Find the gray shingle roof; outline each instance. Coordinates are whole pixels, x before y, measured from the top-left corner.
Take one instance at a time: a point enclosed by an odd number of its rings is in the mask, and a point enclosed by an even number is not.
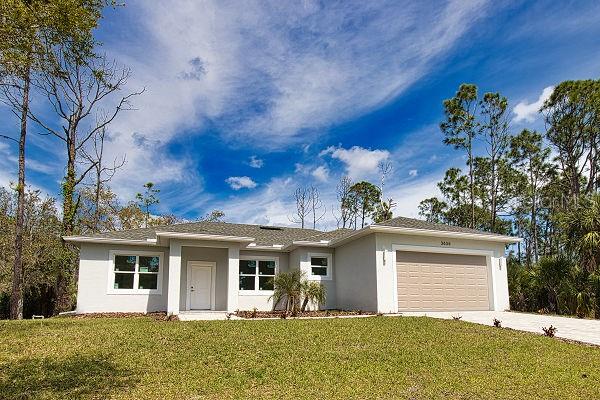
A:
[[[375,225],[383,226],[398,227],[415,229],[432,230],[447,232],[471,233],[489,235],[495,236],[499,234],[479,230],[462,227],[430,222],[406,217],[397,217],[377,224]]]
[[[258,225],[240,224],[220,222],[193,222],[138,229],[108,232],[89,235],[91,237],[114,239],[143,240],[156,238],[156,232],[168,232],[223,235],[227,236],[250,237],[255,238],[258,245],[269,245],[278,244],[285,245],[290,244],[294,241],[300,240],[323,233],[322,231],[288,227],[265,227]]]
[[[357,231],[345,228],[340,228],[335,230],[327,232],[320,233],[316,235],[302,239],[308,241],[318,241],[325,240],[329,241],[343,238],[351,235]]]
[[[259,225],[242,224],[219,222],[193,222],[152,227],[147,228],[108,232],[86,235],[87,237],[107,239],[114,239],[137,240],[156,239],[156,232],[166,232],[221,235],[225,236],[248,237],[254,238],[257,245],[269,246],[274,245],[281,245],[286,246],[290,245],[295,241],[319,241],[324,240],[333,241],[351,236],[357,231],[344,228],[326,232],[317,230],[288,227],[267,227]],[[397,217],[375,225],[447,232],[473,233],[493,236],[497,234],[457,226],[453,226],[404,217]]]

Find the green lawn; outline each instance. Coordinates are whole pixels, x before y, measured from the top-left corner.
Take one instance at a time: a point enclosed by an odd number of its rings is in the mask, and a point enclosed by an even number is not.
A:
[[[42,321],[0,322],[0,398],[35,398],[50,399],[83,398],[190,399],[213,398],[341,398],[474,399],[600,398],[600,348],[568,343],[536,335],[454,321],[401,317],[380,317],[345,319],[246,321],[167,322],[145,317],[113,319],[54,319]]]

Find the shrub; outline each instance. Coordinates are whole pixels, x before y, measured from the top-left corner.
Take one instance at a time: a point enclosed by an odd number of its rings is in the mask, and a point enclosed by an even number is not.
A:
[[[319,282],[315,281],[303,281],[301,284],[301,293],[304,298],[302,306],[301,311],[304,312],[309,303],[323,304],[326,300],[326,287]]]
[[[280,272],[273,278],[274,294],[269,298],[273,300],[273,310],[275,310],[280,302],[284,301],[284,311],[290,314],[295,317],[299,312],[304,312],[311,301],[322,305],[326,300],[326,287],[319,282],[304,280],[304,273],[298,270],[294,270],[287,272]]]
[[[548,327],[542,327],[542,329],[544,333],[545,336],[550,337],[554,337],[557,330],[557,328],[551,325]]]

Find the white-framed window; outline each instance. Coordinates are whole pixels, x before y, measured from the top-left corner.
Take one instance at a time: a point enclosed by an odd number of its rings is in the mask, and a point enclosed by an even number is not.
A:
[[[308,259],[307,266],[305,269],[307,272],[307,278],[310,280],[332,280],[332,255],[328,253],[308,253],[307,258]]]
[[[276,257],[250,256],[245,256],[241,255],[239,261],[239,294],[248,294],[271,295],[273,292],[273,280],[278,270],[279,259]]]
[[[131,251],[112,250],[110,254],[108,285],[108,294],[161,294],[162,288],[163,262],[163,253],[159,252]]]

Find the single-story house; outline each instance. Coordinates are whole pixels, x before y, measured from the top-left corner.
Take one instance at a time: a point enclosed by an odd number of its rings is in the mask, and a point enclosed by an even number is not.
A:
[[[273,278],[278,272],[300,269],[308,279],[322,282],[327,287],[327,301],[320,308],[361,310],[388,313],[421,310],[505,310],[509,308],[507,273],[505,254],[506,246],[519,240],[513,237],[401,217],[355,230],[341,229],[326,232],[310,229],[215,222],[197,222],[68,237],[63,239],[80,247],[77,305],[77,313],[110,312],[142,312],[165,311],[172,315],[194,310],[211,310],[233,312],[237,310],[268,310],[272,308]]]

